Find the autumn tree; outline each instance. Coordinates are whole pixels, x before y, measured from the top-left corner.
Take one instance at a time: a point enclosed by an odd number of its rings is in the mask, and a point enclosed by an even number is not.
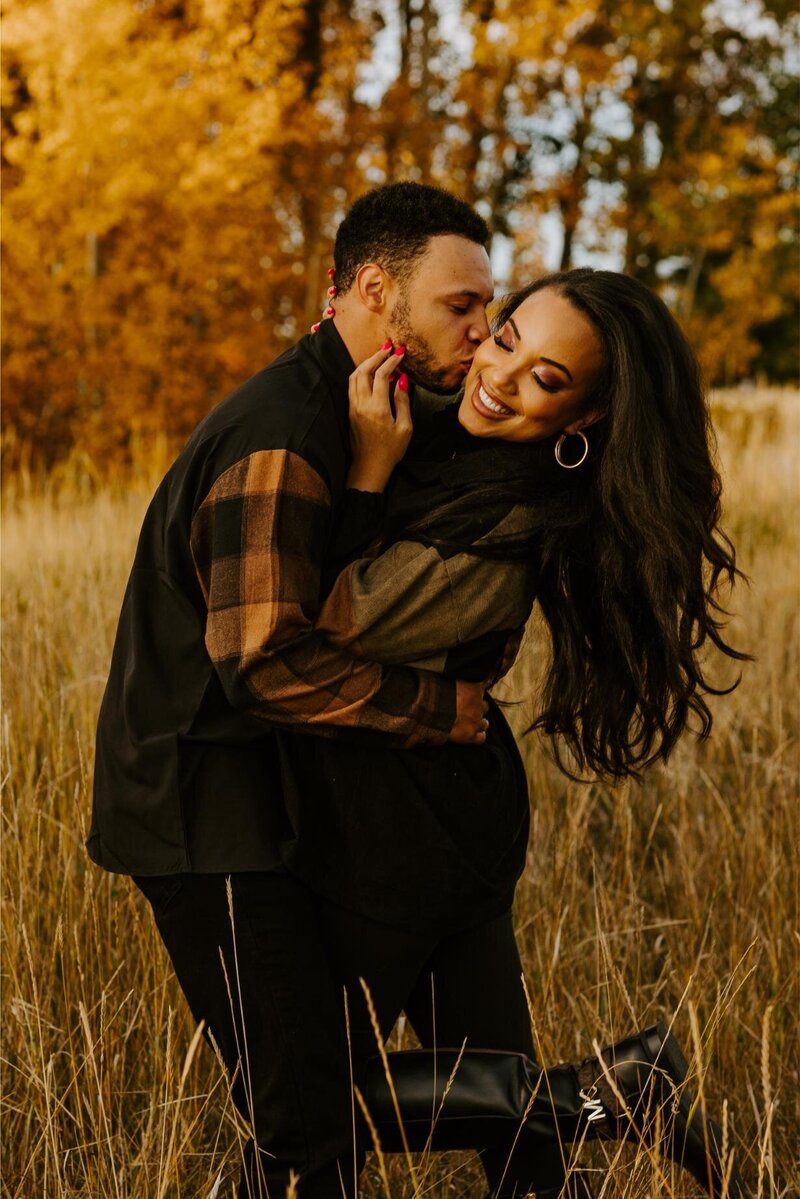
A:
[[[735,381],[755,368],[782,378],[795,374],[796,232],[792,204],[797,93],[788,65],[798,21],[784,0],[772,0],[755,23],[737,3],[699,5],[690,0],[555,0],[530,7],[499,0],[399,0],[379,5],[369,0],[10,0],[4,26],[3,149],[5,240],[3,355],[5,443],[10,462],[28,444],[47,462],[82,446],[98,462],[124,460],[136,437],[162,428],[178,439],[224,394],[303,333],[323,306],[332,237],[349,202],[370,186],[401,177],[439,183],[469,199],[491,222],[500,285],[518,283],[547,266],[593,261],[622,267],[662,291],[689,329],[711,380]]]
[[[61,0],[12,9],[6,24],[5,168],[6,188],[6,419],[53,454],[68,442],[84,440],[100,453],[124,450],[131,426],[147,424],[185,432],[208,406],[297,330],[293,307],[304,262],[279,205],[281,149],[303,130],[304,68],[298,50],[304,38],[303,4],[241,4],[227,0],[132,5],[122,0]]]

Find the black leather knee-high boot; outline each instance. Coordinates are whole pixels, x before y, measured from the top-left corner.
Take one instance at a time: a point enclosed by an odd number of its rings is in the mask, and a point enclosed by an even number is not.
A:
[[[714,1199],[744,1199],[746,1192],[732,1160],[724,1158],[721,1128],[703,1112],[685,1085],[688,1066],[676,1038],[660,1023],[604,1049],[600,1056],[542,1071],[524,1055],[478,1050],[407,1051],[388,1055],[393,1088],[389,1087],[380,1058],[370,1062],[360,1088],[384,1151],[402,1151],[404,1132],[409,1149],[445,1150],[510,1145],[518,1128],[521,1136],[568,1143],[583,1139],[616,1139],[631,1134],[632,1128],[650,1145],[659,1133],[664,1150],[698,1180]],[[401,1113],[402,1133],[397,1118],[392,1089]]]
[[[500,1196],[536,1194],[537,1199],[593,1199],[593,1192],[579,1174],[571,1175],[565,1191],[565,1179],[554,1182],[552,1165],[553,1151],[562,1128],[561,1140],[566,1143],[577,1138],[581,1102],[576,1075],[559,1071],[554,1073],[555,1092],[550,1095],[536,1095],[537,1082],[546,1077],[525,1055],[486,1050],[461,1051],[442,1049],[395,1052],[388,1055],[391,1089],[381,1059],[372,1059],[359,1087],[384,1152],[466,1149],[497,1149],[509,1155],[515,1142],[519,1150],[521,1137],[540,1139],[548,1166],[545,1177],[528,1178],[520,1192],[513,1185],[518,1171],[511,1169]],[[523,1133],[517,1136],[527,1112]],[[532,1155],[525,1153],[529,1168]],[[397,1120],[396,1099],[401,1121]]]

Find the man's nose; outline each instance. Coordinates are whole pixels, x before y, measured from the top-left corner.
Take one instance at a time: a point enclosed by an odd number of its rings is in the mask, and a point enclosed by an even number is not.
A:
[[[468,335],[470,342],[477,344],[485,340],[489,337],[490,331],[487,320],[485,310],[481,309],[470,327]]]

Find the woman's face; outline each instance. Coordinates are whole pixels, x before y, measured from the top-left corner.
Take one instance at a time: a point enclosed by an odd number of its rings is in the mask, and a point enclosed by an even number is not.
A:
[[[589,401],[602,365],[602,349],[599,336],[590,320],[554,289],[547,288],[529,295],[495,337],[490,337],[477,348],[458,413],[459,423],[473,436],[518,441],[535,441],[559,432],[573,433],[597,420],[603,413],[590,410]]]

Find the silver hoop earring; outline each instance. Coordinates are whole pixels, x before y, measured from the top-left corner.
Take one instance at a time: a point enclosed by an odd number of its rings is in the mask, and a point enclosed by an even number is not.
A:
[[[579,460],[571,463],[563,461],[561,457],[561,448],[569,435],[562,433],[557,442],[554,451],[556,460],[559,466],[565,469],[574,469],[582,465],[588,457],[589,451],[589,444],[588,439],[582,430],[578,430],[574,436],[580,437],[583,442],[583,451]]]

